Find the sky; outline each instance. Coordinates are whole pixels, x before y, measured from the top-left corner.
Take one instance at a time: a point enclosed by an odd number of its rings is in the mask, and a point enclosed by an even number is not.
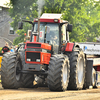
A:
[[[10,1],[11,0],[0,0],[0,6],[6,6],[4,5],[7,1],[8,4]]]

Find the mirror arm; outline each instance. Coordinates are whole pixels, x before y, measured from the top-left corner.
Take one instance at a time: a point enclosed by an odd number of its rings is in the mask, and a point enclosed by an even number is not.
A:
[[[34,25],[34,22],[25,20],[21,20],[24,22],[27,22],[33,25]]]

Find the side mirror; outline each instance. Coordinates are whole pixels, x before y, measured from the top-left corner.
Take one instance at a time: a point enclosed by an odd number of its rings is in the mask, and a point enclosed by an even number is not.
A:
[[[72,24],[68,24],[66,30],[67,31],[72,32]]]
[[[23,29],[23,22],[18,22],[18,29]]]

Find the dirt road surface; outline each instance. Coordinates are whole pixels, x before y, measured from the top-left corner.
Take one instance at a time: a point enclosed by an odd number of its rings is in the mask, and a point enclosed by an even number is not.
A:
[[[92,89],[82,90],[70,91],[68,90],[64,92],[52,92],[46,87],[32,88],[30,89],[26,88],[28,89],[24,88],[21,88],[17,90],[9,89],[3,89],[1,83],[0,86],[0,100],[100,100],[100,87],[97,88],[99,89]]]

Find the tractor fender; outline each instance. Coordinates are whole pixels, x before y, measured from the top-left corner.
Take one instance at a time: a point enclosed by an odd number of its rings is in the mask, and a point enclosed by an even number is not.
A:
[[[80,45],[77,43],[72,43],[68,42],[65,47],[65,50],[64,51],[70,52],[74,51],[78,49],[79,51]]]

